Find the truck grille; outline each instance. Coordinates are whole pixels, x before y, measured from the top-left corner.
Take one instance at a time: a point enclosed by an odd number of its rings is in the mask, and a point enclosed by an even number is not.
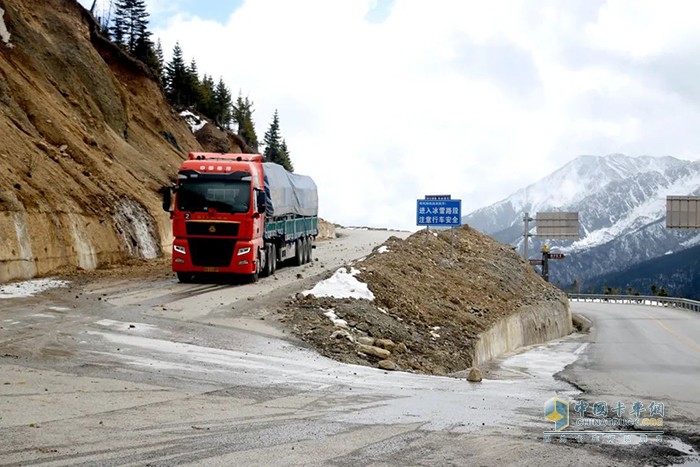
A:
[[[238,235],[239,225],[238,223],[230,222],[218,222],[212,221],[200,222],[202,221],[195,222],[191,221],[186,223],[186,231],[187,235],[228,236],[234,236]]]
[[[188,242],[193,265],[203,267],[225,267],[230,265],[236,241],[225,239],[188,239]]]

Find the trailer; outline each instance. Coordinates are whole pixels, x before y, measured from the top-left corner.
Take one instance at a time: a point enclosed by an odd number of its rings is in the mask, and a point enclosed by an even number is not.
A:
[[[294,265],[302,265],[312,260],[313,243],[318,234],[318,199],[316,183],[310,177],[288,172],[280,165],[263,161],[260,154],[191,153],[179,168],[177,182],[171,187],[163,188],[163,209],[171,213],[173,237],[172,266],[180,282],[194,282],[202,273],[242,275],[255,282],[259,277],[273,275],[279,264],[286,261]]]

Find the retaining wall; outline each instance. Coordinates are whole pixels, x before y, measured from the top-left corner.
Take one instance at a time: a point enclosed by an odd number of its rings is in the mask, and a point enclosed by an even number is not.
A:
[[[573,329],[571,314],[567,300],[546,302],[536,305],[521,308],[518,312],[497,322],[488,330],[480,334],[474,350],[474,367],[508,352],[516,350],[521,347],[545,342],[565,336],[571,333]]]

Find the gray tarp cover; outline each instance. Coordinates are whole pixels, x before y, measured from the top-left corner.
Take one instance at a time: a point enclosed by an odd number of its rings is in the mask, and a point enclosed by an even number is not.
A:
[[[290,214],[294,214],[306,216],[316,216],[318,212],[318,200],[317,187],[311,177],[288,172],[279,164],[267,162],[263,164],[265,179],[265,188],[267,200],[267,214],[275,217]]]

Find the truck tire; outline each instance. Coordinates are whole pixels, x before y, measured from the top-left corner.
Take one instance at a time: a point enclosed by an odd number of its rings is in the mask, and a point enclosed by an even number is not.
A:
[[[271,250],[271,266],[272,274],[274,274],[277,269],[277,246],[273,243],[274,244],[270,244]]]
[[[272,275],[272,245],[268,243],[265,247],[265,257],[264,266],[262,267],[261,276],[266,277]]]
[[[305,237],[301,237],[301,252],[302,262],[301,260],[302,265],[307,263],[307,242]]]
[[[310,238],[305,236],[304,241],[304,262],[305,264],[310,262]]]
[[[299,266],[303,264],[303,259],[304,255],[302,251],[303,247],[303,244],[301,239],[297,239],[295,242],[295,251],[294,262],[295,266]]]
[[[193,273],[185,272],[176,272],[179,283],[193,283],[194,281],[194,275]]]
[[[312,240],[314,240],[310,237],[309,236],[308,243],[308,251],[307,258],[309,262],[312,262],[313,260],[313,253],[312,255],[313,249],[313,245]]]
[[[254,283],[258,281],[260,274],[261,269],[260,264],[260,252],[258,249],[258,253],[256,258],[255,259],[255,269],[253,273],[248,276],[248,282],[250,283]]]

